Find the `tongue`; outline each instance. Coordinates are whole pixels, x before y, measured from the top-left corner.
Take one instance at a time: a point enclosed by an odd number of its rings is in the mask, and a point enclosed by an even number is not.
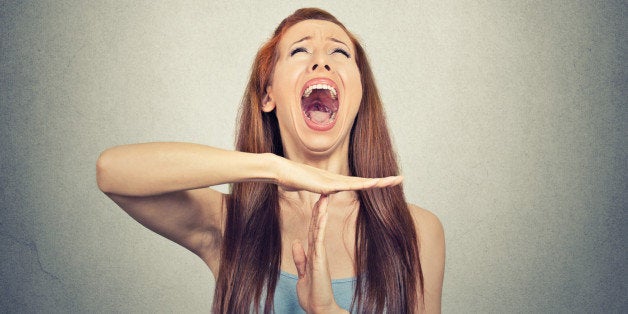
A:
[[[302,99],[302,108],[307,118],[309,118],[313,123],[324,125],[332,122],[334,112],[337,111],[337,100],[332,99],[328,90],[314,90],[309,97]]]
[[[327,124],[331,119],[332,112],[327,109],[326,107],[321,107],[323,108],[314,108],[319,110],[307,110],[306,112],[306,116],[308,116],[312,121],[317,123],[320,124]],[[317,106],[312,106],[315,107]],[[323,111],[318,111],[321,110]]]

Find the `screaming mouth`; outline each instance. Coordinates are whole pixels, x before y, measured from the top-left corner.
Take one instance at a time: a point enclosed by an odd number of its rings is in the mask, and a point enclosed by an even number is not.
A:
[[[335,120],[338,109],[338,105],[337,92],[335,88],[327,84],[314,84],[305,89],[302,96],[301,101],[302,110],[306,118],[316,124],[321,126],[331,124]]]

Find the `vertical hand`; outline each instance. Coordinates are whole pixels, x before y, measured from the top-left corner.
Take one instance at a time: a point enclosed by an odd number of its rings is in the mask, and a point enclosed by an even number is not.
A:
[[[308,313],[346,313],[335,302],[331,285],[331,280],[326,253],[324,238],[328,216],[327,209],[328,197],[322,194],[312,211],[308,235],[308,253],[306,254],[302,245],[297,239],[293,244],[292,249],[293,259],[298,272],[297,293],[301,307]]]

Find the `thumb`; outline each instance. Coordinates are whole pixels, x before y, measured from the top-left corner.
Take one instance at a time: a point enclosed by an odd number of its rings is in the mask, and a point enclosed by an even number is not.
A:
[[[303,246],[299,240],[295,240],[292,244],[292,250],[293,260],[298,273],[298,278],[301,279],[305,277],[306,273],[307,257],[304,250]]]

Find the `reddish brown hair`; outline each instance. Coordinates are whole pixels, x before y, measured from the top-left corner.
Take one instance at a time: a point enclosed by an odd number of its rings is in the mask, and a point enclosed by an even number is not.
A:
[[[296,23],[311,19],[330,21],[340,26],[350,37],[356,49],[355,58],[360,71],[363,90],[362,101],[350,135],[349,162],[351,175],[363,177],[381,177],[397,175],[399,171],[385,119],[382,103],[364,50],[357,40],[334,16],[320,9],[307,8],[298,10],[280,23],[271,39],[259,50],[254,62],[251,75],[241,104],[236,145],[236,150],[254,153],[272,153],[283,156],[283,151],[278,122],[274,111],[269,113],[262,112],[262,103],[266,88],[270,82],[278,56],[277,46],[284,32]],[[357,192],[360,203],[356,229],[356,272],[357,282],[353,306],[357,311],[371,313],[375,312],[404,313],[413,312],[422,302],[423,280],[415,227],[407,206],[401,186]],[[279,195],[276,185],[257,182],[233,183],[227,202],[227,213],[219,274],[217,280],[213,311],[220,313],[245,313],[262,308],[264,313],[271,313],[275,288],[280,273],[281,255],[281,224],[279,213]]]

